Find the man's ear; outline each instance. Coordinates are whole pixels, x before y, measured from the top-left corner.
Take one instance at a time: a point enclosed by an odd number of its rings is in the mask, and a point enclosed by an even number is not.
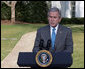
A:
[[[61,22],[62,18],[60,16],[59,22]]]

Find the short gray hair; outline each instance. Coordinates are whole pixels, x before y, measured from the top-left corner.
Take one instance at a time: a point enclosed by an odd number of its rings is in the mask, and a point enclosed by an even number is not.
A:
[[[56,7],[52,7],[54,8],[50,8],[48,12],[48,17],[49,15],[49,13],[52,12],[58,12],[59,13],[59,17],[61,17],[61,11]]]

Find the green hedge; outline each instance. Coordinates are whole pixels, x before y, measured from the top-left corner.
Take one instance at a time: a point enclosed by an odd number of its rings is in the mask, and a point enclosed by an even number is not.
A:
[[[6,19],[10,20],[11,16],[11,7],[9,7],[4,3],[2,3],[1,6],[1,19],[4,20],[8,20]]]
[[[16,3],[15,10],[15,19],[19,21],[24,21],[24,18],[26,14],[25,12],[26,12],[25,8],[26,8],[25,4],[21,1],[20,1]]]
[[[84,24],[84,18],[62,18],[61,23],[62,24]]]
[[[25,4],[24,2],[20,1],[21,2],[17,2],[16,7],[16,20],[20,20],[25,22],[38,23],[43,23],[47,22],[47,17],[48,7],[45,1],[29,1],[29,3]]]

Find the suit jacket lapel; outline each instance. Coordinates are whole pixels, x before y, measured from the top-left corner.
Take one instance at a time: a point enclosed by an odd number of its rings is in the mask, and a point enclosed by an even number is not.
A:
[[[48,36],[48,41],[50,39],[51,40],[50,28],[50,26],[48,24],[48,28],[47,32]]]
[[[62,28],[60,24],[59,25],[57,32],[56,38],[55,41],[55,46],[57,46],[56,44],[58,44],[59,39],[62,32],[61,29]],[[56,48],[57,47],[55,47],[55,48]]]

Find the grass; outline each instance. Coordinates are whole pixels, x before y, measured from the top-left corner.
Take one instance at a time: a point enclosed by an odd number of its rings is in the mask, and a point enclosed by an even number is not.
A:
[[[19,40],[23,34],[30,32],[35,31],[39,28],[44,26],[47,24],[18,24],[14,25],[1,25],[1,59],[2,60],[9,54]],[[73,24],[75,25],[71,25],[67,24],[69,25],[66,24],[65,26],[70,27],[72,30],[73,39],[74,45],[73,52],[72,57],[73,55],[73,63],[71,67],[69,68],[84,68],[84,26],[82,25],[77,25]],[[8,38],[16,38],[16,40],[12,40]],[[4,40],[2,38],[3,38],[7,38]]]
[[[72,25],[74,24],[71,25],[67,24],[69,25],[64,25],[71,28],[73,33],[72,35],[73,37],[73,43],[74,41],[73,50],[73,55],[72,53],[73,59],[73,63],[71,67],[69,68],[84,68],[84,25],[74,25],[76,24]]]
[[[73,53],[72,57],[73,55],[73,63],[71,67],[72,68],[84,68],[84,33],[73,33],[73,40],[74,44]]]
[[[45,26],[45,24],[41,25],[42,24],[38,25],[40,24],[16,24],[14,25],[1,25],[1,60],[3,60],[11,51],[19,40],[23,34],[30,32],[35,31],[39,28],[43,26]],[[14,39],[16,40],[11,40]]]

